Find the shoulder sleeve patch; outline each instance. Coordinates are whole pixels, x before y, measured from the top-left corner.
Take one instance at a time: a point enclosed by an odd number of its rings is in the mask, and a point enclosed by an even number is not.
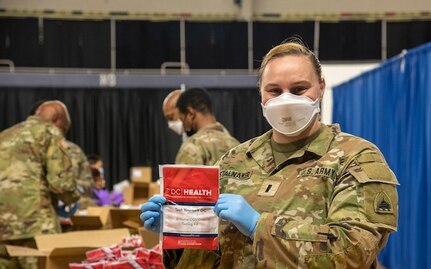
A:
[[[370,222],[375,223],[379,226],[392,230],[396,230],[398,215],[398,197],[396,187],[398,183],[393,173],[385,163],[364,163],[359,166],[350,168],[349,171],[359,183],[358,188],[358,192],[365,216]]]

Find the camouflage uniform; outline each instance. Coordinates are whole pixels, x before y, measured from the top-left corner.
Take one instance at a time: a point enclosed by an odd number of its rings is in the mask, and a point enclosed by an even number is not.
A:
[[[221,192],[240,194],[261,214],[253,240],[245,236],[232,224],[225,220],[221,220],[219,230],[221,253],[220,268],[375,268],[377,254],[387,241],[390,232],[395,231],[397,227],[398,201],[396,187],[397,181],[377,147],[366,140],[340,132],[338,125],[327,126],[322,124],[317,137],[294,152],[283,162],[276,166],[271,143],[272,130],[231,150],[219,161]]]
[[[213,165],[224,154],[230,149],[238,145],[240,143],[234,138],[230,134],[221,123],[215,123],[201,129],[195,134],[186,140],[180,148],[176,158],[176,164],[190,164]],[[164,258],[165,268],[174,268],[178,269],[193,268],[211,268],[219,261],[219,255],[215,252],[190,249],[185,249],[183,253],[182,250],[170,251],[164,251]]]
[[[77,201],[80,196],[76,187],[75,178],[71,162],[66,149],[62,145],[63,136],[58,128],[51,124],[43,121],[37,116],[30,116],[27,120],[3,131],[0,136],[0,245],[17,242],[21,240],[31,240],[34,236],[42,234],[50,234],[60,232],[60,227],[55,210],[52,204],[51,196],[54,196],[65,203],[70,204]],[[0,265],[5,260],[0,258]]]
[[[68,147],[68,151],[71,158],[73,168],[77,170],[75,173],[77,176],[76,180],[77,186],[81,195],[79,202],[79,209],[85,209],[90,206],[96,206],[96,204],[92,198],[92,194],[93,180],[89,164],[86,156],[82,149],[77,145],[67,140]]]
[[[231,136],[229,132],[225,129],[223,125],[217,122],[217,123],[206,126],[190,137],[182,144],[177,154],[175,162],[177,164],[195,164],[212,165],[224,154],[230,149],[238,145],[239,143],[235,138]]]

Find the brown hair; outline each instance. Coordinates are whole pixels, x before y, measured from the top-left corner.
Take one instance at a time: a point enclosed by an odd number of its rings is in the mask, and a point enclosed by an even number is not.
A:
[[[312,51],[302,43],[301,39],[294,37],[296,38],[290,38],[286,40],[282,43],[273,48],[265,55],[263,59],[260,67],[258,71],[258,85],[261,85],[262,74],[267,65],[270,61],[274,59],[279,58],[290,55],[299,56],[307,56],[311,63],[312,63],[320,82],[323,81],[321,66],[320,62]]]

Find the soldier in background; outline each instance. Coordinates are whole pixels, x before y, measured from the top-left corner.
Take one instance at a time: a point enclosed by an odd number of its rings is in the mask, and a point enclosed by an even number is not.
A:
[[[124,201],[124,196],[122,192],[116,192],[115,190],[111,192],[104,187],[106,183],[104,178],[102,174],[98,168],[92,167],[91,170],[93,179],[93,183],[92,196],[94,203],[98,206],[112,206],[119,207]]]
[[[34,116],[30,116],[26,120],[7,129],[0,133],[0,268],[37,268],[37,257],[26,257],[14,258],[8,257],[5,251],[5,245],[13,245],[31,247],[36,247],[34,239],[35,235],[60,233],[60,225],[53,203],[53,199],[57,199],[68,205],[77,201],[80,197],[75,180],[76,176],[70,158],[64,136],[70,126],[70,118],[66,106],[59,101],[48,101],[40,105]]]
[[[56,211],[60,221],[62,232],[67,232],[74,230],[73,223],[71,219],[78,209],[81,210],[85,210],[89,207],[93,206],[97,206],[92,197],[93,181],[90,168],[89,163],[85,154],[83,150],[76,144],[66,139],[67,148],[74,171],[77,188],[80,194],[80,198],[78,202],[70,206],[67,205],[53,198],[53,203],[56,208]]]
[[[100,155],[94,154],[88,154],[87,157],[87,159],[89,163],[89,167],[92,168],[98,169],[100,173],[101,177],[105,178],[104,177],[104,163]],[[92,175],[92,179],[93,181],[93,177]]]
[[[213,112],[212,103],[209,93],[204,88],[192,88],[181,93],[176,103],[176,106],[179,112],[179,117],[182,123],[183,128],[188,137],[182,144],[177,154],[175,162],[177,164],[212,165],[224,154],[230,149],[240,144],[228,131],[222,124],[218,122]],[[215,252],[187,249],[183,250],[172,250],[164,251],[164,262],[166,268],[188,268],[191,259],[200,268],[206,264],[211,267],[218,258]],[[142,207],[145,207],[152,204],[152,200]],[[141,217],[144,222],[148,219],[146,216]],[[146,227],[148,228],[148,222]]]
[[[118,207],[124,202],[124,196],[121,190],[116,191],[114,185],[114,190],[111,192],[105,189],[105,183],[104,163],[100,155],[94,154],[88,154],[87,158],[89,162],[93,180],[92,197],[93,201],[99,206],[110,205]]]
[[[231,136],[227,129],[220,123],[218,122],[213,113],[212,102],[209,94],[204,88],[193,88],[184,92],[180,95],[176,104],[179,111],[179,117],[183,125],[184,130],[188,138],[181,146],[177,154],[175,164],[193,164],[212,165],[225,153],[233,147],[239,144],[238,140]]]
[[[90,206],[96,206],[92,198],[93,181],[89,163],[85,154],[83,150],[76,144],[68,140],[66,140],[69,155],[71,159],[73,169],[75,169],[76,179],[78,189],[81,195],[81,197],[76,206],[83,210]],[[64,206],[60,206],[57,210],[60,216],[67,219],[71,217],[71,212],[65,212]],[[42,104],[48,100],[40,100],[33,105],[30,111],[29,115],[34,115],[41,104]]]
[[[163,114],[165,118],[168,122],[168,127],[177,134],[182,136],[184,132],[182,122],[179,117],[179,112],[177,107],[176,106],[177,101],[182,92],[179,88],[175,90],[171,91],[165,98],[163,102],[162,108]]]
[[[325,85],[320,63],[314,54],[298,40],[294,39],[271,49],[263,59],[259,72],[259,82],[263,114],[271,126],[271,130],[232,149],[216,163],[220,168],[220,196],[214,208],[215,213],[220,217],[219,234],[220,249],[218,253],[219,257],[213,264],[202,262],[203,252],[187,257],[184,252],[181,259],[188,268],[347,268],[377,268],[377,254],[385,245],[391,232],[396,231],[398,214],[397,180],[377,147],[364,139],[341,132],[338,125],[326,125],[320,122],[320,111],[319,104],[323,97]],[[159,195],[150,207],[143,205],[141,218],[160,215],[161,205],[167,200]],[[156,230],[159,224],[148,219],[145,227]]]
[[[82,149],[76,144],[70,141],[67,141],[68,149],[72,162],[74,169],[76,169],[76,176],[77,174],[76,180],[77,186],[81,194],[81,197],[78,202],[79,204],[79,209],[83,210],[91,206],[97,205],[93,202],[92,196],[93,180],[91,172],[89,163],[87,157]]]

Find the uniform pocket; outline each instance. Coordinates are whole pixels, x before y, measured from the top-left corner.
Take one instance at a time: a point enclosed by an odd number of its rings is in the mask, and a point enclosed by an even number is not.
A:
[[[336,239],[333,234],[331,234],[327,226],[313,225],[304,224],[304,221],[296,221],[292,218],[278,217],[275,221],[271,231],[271,235],[285,240],[283,244],[290,245],[294,248],[299,248],[302,257],[308,254],[319,254],[328,252],[330,240]]]

